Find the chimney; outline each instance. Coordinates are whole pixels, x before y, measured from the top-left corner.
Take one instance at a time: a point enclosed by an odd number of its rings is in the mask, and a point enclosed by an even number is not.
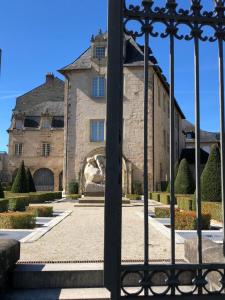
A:
[[[46,83],[52,83],[54,80],[54,74],[52,73],[47,73],[46,76]]]

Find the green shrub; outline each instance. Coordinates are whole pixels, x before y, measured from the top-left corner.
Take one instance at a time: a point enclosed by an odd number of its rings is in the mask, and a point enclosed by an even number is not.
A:
[[[195,210],[195,200],[194,195],[176,195],[176,201],[178,206],[181,210],[190,211]]]
[[[142,187],[142,186],[141,182],[133,182],[132,185],[132,194],[141,195],[143,190]]]
[[[168,207],[155,207],[155,217],[158,218],[170,218],[170,208]],[[175,210],[175,212],[179,212],[180,211],[177,207]]]
[[[0,228],[3,229],[31,229],[35,227],[35,219],[34,215],[30,213],[14,212],[8,212],[4,213],[0,213]]]
[[[190,169],[188,163],[186,159],[182,159],[179,166],[177,175],[175,181],[175,193],[178,194],[193,194],[195,189],[195,186],[191,170]]]
[[[26,206],[28,206],[30,201],[30,200],[29,196],[19,196],[10,198],[6,199],[8,200],[8,210],[11,211],[25,211]]]
[[[0,213],[3,212],[9,211],[8,210],[8,199],[0,199]]]
[[[31,192],[36,192],[36,190],[32,175],[29,168],[27,168],[26,173],[28,185],[28,191]]]
[[[5,197],[4,194],[3,188],[0,180],[0,198],[4,198]]]
[[[66,194],[66,199],[69,199],[76,200],[82,197],[81,196],[80,194],[68,194],[67,196]]]
[[[46,192],[40,193],[42,192],[38,192],[34,193],[29,193],[30,201],[30,203],[38,204],[39,203],[43,203],[47,201],[52,201],[63,198],[62,197],[62,192]]]
[[[220,155],[220,151],[218,146],[217,145],[213,145],[211,149],[209,157],[201,176],[201,193],[202,201],[219,202],[221,201],[221,170]]]
[[[154,201],[160,202],[160,193],[156,192],[151,192],[150,195],[151,196],[150,199],[152,200],[156,200]]]
[[[4,191],[11,191],[12,185],[9,183],[2,183],[2,187]]]
[[[197,228],[197,223],[196,212],[192,211],[180,211],[175,214],[175,229],[178,230],[196,230]],[[210,223],[211,215],[209,214],[202,214],[202,230],[208,230],[210,227]]]
[[[69,194],[78,194],[79,186],[78,182],[74,181],[71,181],[69,184]]]
[[[17,172],[17,174],[14,180],[11,191],[15,193],[25,193],[29,192],[28,186],[27,175],[26,177],[26,172],[24,164],[24,161],[22,161],[20,166]]]
[[[212,219],[222,222],[223,218],[222,213],[222,204],[217,202],[202,202],[202,213],[210,214]]]
[[[47,206],[28,206],[27,208],[26,206],[26,211],[30,213],[32,213],[37,217],[52,217],[53,215],[53,207]]]
[[[169,205],[170,203],[170,194],[163,192],[159,194],[160,196],[159,195],[160,199],[160,202],[166,205]]]
[[[141,200],[141,195],[137,194],[126,194],[126,198],[130,199],[131,200]]]

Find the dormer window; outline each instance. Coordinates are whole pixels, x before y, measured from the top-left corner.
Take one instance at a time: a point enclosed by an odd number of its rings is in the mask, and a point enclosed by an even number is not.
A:
[[[100,76],[93,78],[92,83],[92,96],[96,98],[99,97],[104,97],[105,95],[105,78],[101,76]]]
[[[23,127],[23,120],[21,119],[16,119],[15,126],[16,129],[22,129]]]
[[[95,46],[95,51],[94,56],[95,58],[100,59],[105,58],[105,47],[100,46],[102,47],[97,46],[96,48]]]

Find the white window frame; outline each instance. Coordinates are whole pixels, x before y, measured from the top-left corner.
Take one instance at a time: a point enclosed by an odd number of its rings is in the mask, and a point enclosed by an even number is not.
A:
[[[45,157],[49,157],[50,155],[51,150],[51,146],[50,143],[44,142],[42,144],[42,156]]]
[[[91,120],[90,121],[90,142],[96,143],[100,143],[105,142],[105,119],[93,119]],[[93,127],[92,127],[94,123],[97,123],[97,137],[95,140],[92,134]],[[101,139],[100,132],[100,122],[103,122],[103,127],[104,125],[103,132],[103,139]]]
[[[92,96],[95,98],[101,98],[105,97],[105,85],[106,87],[105,81],[105,77],[103,76],[97,76],[92,79]],[[103,90],[101,85],[102,81],[101,80],[103,80],[103,81]]]
[[[23,144],[21,143],[15,143],[14,148],[15,157],[16,156],[21,156],[23,152]]]

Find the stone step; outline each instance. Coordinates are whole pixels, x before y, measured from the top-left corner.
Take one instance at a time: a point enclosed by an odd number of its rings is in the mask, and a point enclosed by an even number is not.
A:
[[[110,294],[106,289],[102,288],[84,288],[80,289],[29,289],[19,290],[15,289],[6,294],[2,300],[85,300],[83,299],[90,300],[106,300],[110,299]]]
[[[18,264],[12,274],[13,287],[19,289],[37,289],[72,288],[103,288],[103,264],[99,263],[86,263],[66,264],[60,263],[62,264]]]

